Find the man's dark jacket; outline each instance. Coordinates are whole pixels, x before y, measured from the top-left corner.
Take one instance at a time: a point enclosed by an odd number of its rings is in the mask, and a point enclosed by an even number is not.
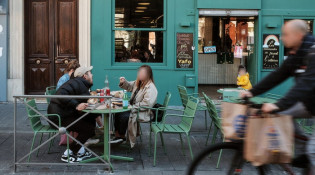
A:
[[[56,114],[60,115],[61,119],[61,120],[65,119],[76,118],[80,116],[78,116],[78,112],[76,109],[77,105],[81,103],[86,103],[88,99],[76,99],[66,98],[64,99],[51,99],[51,101],[48,107],[48,113],[51,114]],[[56,95],[90,95],[89,90],[92,85],[92,84],[83,78],[79,77],[76,78],[72,79],[71,79],[65,83],[57,90]]]
[[[271,89],[284,81],[291,76],[295,76],[295,84],[287,93],[284,97],[279,100],[276,104],[282,111],[289,108],[298,102],[303,102],[307,109],[314,115],[315,113],[315,45],[315,38],[311,34],[307,34],[304,38],[301,46],[298,51],[294,54],[290,54],[280,67],[266,77],[256,85],[249,91],[255,96],[261,94]]]

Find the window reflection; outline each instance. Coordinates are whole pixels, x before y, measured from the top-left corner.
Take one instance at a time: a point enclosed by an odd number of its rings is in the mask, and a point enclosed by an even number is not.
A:
[[[163,4],[164,0],[157,0],[151,1],[153,0],[116,0],[115,3],[115,27],[118,28],[163,28]]]
[[[115,30],[115,62],[163,62],[163,31],[135,31]]]

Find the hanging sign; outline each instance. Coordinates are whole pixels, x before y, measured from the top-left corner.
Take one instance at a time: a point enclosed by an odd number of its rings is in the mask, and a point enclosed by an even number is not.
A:
[[[177,37],[176,42],[177,42],[176,59],[176,68],[193,68],[193,52],[194,48],[193,43],[193,34],[191,33],[177,33]]]
[[[264,34],[263,37],[263,69],[274,69],[279,67],[279,42],[279,34]]]

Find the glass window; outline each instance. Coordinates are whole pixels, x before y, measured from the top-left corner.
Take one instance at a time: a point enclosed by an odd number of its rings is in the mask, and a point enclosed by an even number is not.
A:
[[[163,4],[164,0],[153,0],[155,1],[149,0],[116,0],[115,7],[115,27],[118,28],[163,28]]]
[[[135,31],[115,30],[115,62],[163,62],[163,31]]]
[[[164,9],[164,0],[115,0],[115,25],[114,29],[115,39],[115,62],[132,62],[163,63],[163,42],[164,28],[163,30],[164,22],[164,17],[163,13]]]
[[[313,29],[314,24],[313,26],[314,21],[312,20],[304,20],[306,21],[308,25],[308,29],[310,33],[313,33],[314,30]],[[289,51],[290,50],[284,47],[284,54],[285,60],[286,58],[289,54],[288,53]],[[285,20],[284,23],[286,23],[287,22],[291,20]]]

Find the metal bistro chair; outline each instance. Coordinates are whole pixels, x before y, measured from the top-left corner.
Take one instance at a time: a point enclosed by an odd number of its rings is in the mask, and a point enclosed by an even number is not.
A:
[[[183,107],[185,108],[188,101],[188,99],[190,96],[197,97],[199,100],[200,103],[201,99],[204,97],[199,97],[199,93],[196,93],[188,94],[186,87],[179,85],[177,85],[180,96]],[[198,106],[197,107],[197,111],[205,111],[205,127],[207,131],[207,107],[203,105],[202,106],[199,102]]]
[[[191,157],[193,160],[193,154],[190,141],[190,132],[193,120],[194,120],[195,114],[198,106],[199,100],[198,98],[193,97],[189,97],[189,98],[186,105],[184,110],[167,108],[163,109],[165,110],[169,110],[182,111],[183,113],[182,115],[178,114],[166,114],[164,115],[162,120],[160,123],[156,122],[152,123],[152,132],[153,132],[155,136],[154,149],[154,161],[153,166],[157,165],[156,164],[156,160],[157,140],[157,134],[159,133],[161,138],[163,149],[164,147],[164,151],[166,154],[166,151],[163,138],[163,133],[168,133],[179,134],[183,153],[184,155],[183,142],[181,134],[185,134],[186,135],[189,148]],[[166,124],[165,122],[167,117],[172,117],[170,116],[176,117],[180,117],[182,121],[178,124]]]
[[[150,130],[149,143],[150,141],[149,146],[149,157],[151,154],[151,146],[152,138],[151,140],[152,126],[152,122],[153,122],[157,123],[158,121],[157,122],[158,114],[159,110],[163,110],[163,117],[166,113],[166,111],[162,109],[169,107],[168,106],[171,96],[171,93],[169,92],[167,92],[165,96],[164,101],[162,107],[158,108],[153,108],[144,106],[140,106],[138,109],[138,114],[139,116],[140,109],[145,109],[156,110],[156,112],[155,121],[150,120],[149,122],[150,126]],[[141,134],[142,136],[142,130],[140,126],[140,138],[142,142]]]
[[[39,145],[41,144],[43,135],[44,133],[48,133],[49,134],[49,138],[51,137],[51,133],[53,135],[59,132],[58,129],[53,128],[49,125],[46,125],[42,124],[41,119],[40,120],[41,115],[38,115],[34,110],[27,106],[26,105],[26,109],[31,125],[31,127],[34,132],[33,140],[32,143],[30,151],[30,153],[33,149],[34,144],[37,134],[40,133],[41,135]],[[28,99],[24,99],[25,103],[32,107],[33,108],[39,111],[44,111],[42,110],[38,110],[35,100],[36,99],[32,99],[28,101],[26,100]],[[60,116],[56,114],[42,114],[48,117],[49,116],[53,116],[58,118],[60,128],[61,124]],[[52,140],[51,141],[49,147],[48,152],[50,152],[50,149],[53,143],[54,139]],[[30,161],[31,155],[29,155],[28,159],[28,163]],[[36,155],[37,156],[38,156],[39,150],[39,148]]]
[[[218,114],[219,110],[217,110],[215,105],[211,99],[203,92],[203,94],[207,107],[209,114],[212,120],[210,125],[210,129],[209,129],[207,137],[206,144],[207,145],[211,130],[213,123],[214,125],[214,133],[212,139],[211,144],[214,144],[217,138],[218,131],[219,133],[220,131],[222,136],[223,135],[223,131],[221,125],[221,119]],[[220,152],[217,163],[217,167],[215,168],[218,168],[220,163],[222,152],[222,150],[220,150]],[[223,140],[224,142],[224,137]]]
[[[47,87],[46,90],[45,95],[55,95],[56,91],[56,86],[49,86],[51,87]],[[46,98],[47,103],[49,104],[50,102],[50,98]]]

